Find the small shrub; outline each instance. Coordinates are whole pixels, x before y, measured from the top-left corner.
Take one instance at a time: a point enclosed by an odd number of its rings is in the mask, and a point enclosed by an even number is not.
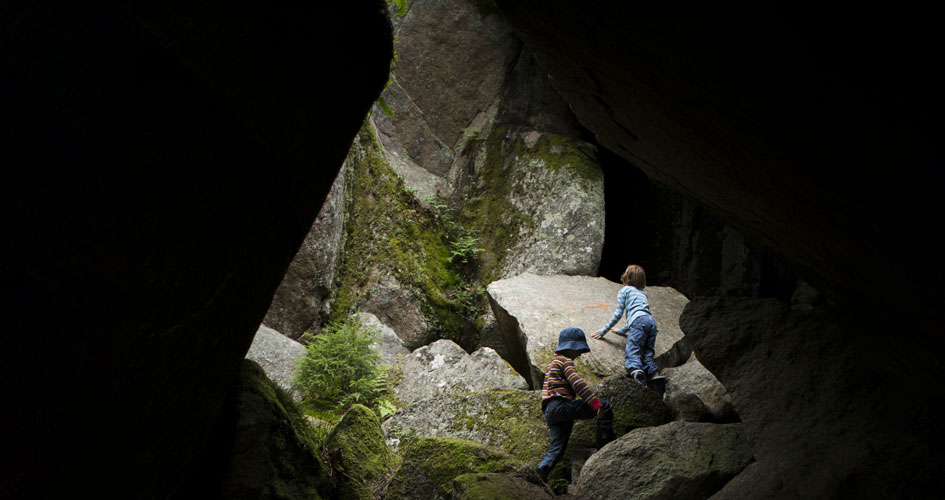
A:
[[[334,410],[343,410],[356,402],[374,408],[388,392],[386,366],[380,364],[379,352],[369,347],[377,338],[376,332],[361,325],[354,314],[342,321],[329,324],[322,332],[308,341],[305,355],[299,359],[294,383],[303,396],[303,403],[317,409]]]

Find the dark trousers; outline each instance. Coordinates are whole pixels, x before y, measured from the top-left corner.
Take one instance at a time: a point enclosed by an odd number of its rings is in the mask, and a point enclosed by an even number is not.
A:
[[[561,398],[555,398],[548,403],[544,411],[544,416],[550,432],[551,442],[550,449],[538,467],[544,470],[550,470],[560,459],[563,455],[572,432],[574,421],[578,419],[588,419],[596,417],[596,413],[584,400],[569,400]],[[601,418],[596,421],[598,429],[612,436],[613,432],[613,413],[612,406],[608,401],[600,400],[604,413]]]

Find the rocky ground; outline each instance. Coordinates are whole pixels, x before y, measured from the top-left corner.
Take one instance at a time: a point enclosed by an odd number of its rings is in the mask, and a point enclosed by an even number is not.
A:
[[[399,409],[385,420],[359,418],[360,425],[375,430],[358,432],[385,436],[359,452],[366,464],[378,460],[387,465],[358,480],[371,488],[344,487],[347,492],[363,499],[383,488],[387,498],[512,498],[527,491],[532,497],[609,498],[708,498],[755,460],[726,388],[693,355],[677,324],[687,299],[671,289],[648,289],[660,329],[658,355],[667,383],[664,396],[634,383],[623,375],[622,350],[606,341],[589,341],[597,357],[581,366],[598,395],[614,404],[616,440],[600,449],[595,449],[593,422],[577,421],[565,459],[553,471],[546,485],[529,471],[547,451],[549,436],[540,408],[540,390],[530,389],[527,381],[492,349],[484,347],[470,354],[451,341],[442,339],[410,351],[395,332],[370,313],[361,313],[361,324],[379,333],[375,346],[384,362],[397,370],[394,392]],[[493,307],[502,307],[502,320],[519,326],[515,338],[550,338],[557,334],[543,331],[563,325],[602,325],[610,315],[608,304],[620,286],[597,277],[524,275],[490,287]],[[284,380],[295,364],[291,353],[301,353],[300,345],[286,349],[293,341],[263,326],[248,356],[262,362],[273,378]],[[547,314],[549,302],[565,304],[554,314]],[[596,292],[601,302],[588,302]],[[336,428],[334,434],[354,432]],[[538,289],[557,292],[539,294]]]

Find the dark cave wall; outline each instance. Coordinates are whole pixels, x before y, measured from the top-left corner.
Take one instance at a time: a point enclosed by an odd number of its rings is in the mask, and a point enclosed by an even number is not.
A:
[[[500,1],[496,3],[551,76],[557,90],[568,100],[580,122],[597,136],[598,142],[645,172],[654,181],[696,201],[754,243],[842,302],[867,301],[877,265],[901,295],[895,313],[912,318],[932,330],[943,323],[945,296],[942,270],[932,260],[943,248],[933,230],[933,214],[942,212],[939,136],[943,77],[927,63],[936,58],[937,41],[931,13],[920,10],[828,7],[801,2],[757,4],[741,2],[719,6],[688,2],[677,4],[596,3],[578,8],[566,2]]]
[[[932,10],[905,6],[893,8],[847,7],[799,2],[703,4],[573,3],[497,0],[498,5],[585,126],[596,135],[598,143],[640,169],[656,185],[668,187],[697,209],[731,227],[761,253],[757,296],[786,298],[794,275],[823,292],[827,300],[810,309],[779,305],[798,317],[823,315],[834,322],[805,320],[804,333],[828,345],[850,346],[844,356],[788,333],[767,349],[764,337],[775,317],[746,317],[737,309],[761,311],[769,301],[721,302],[718,310],[703,315],[695,305],[682,315],[689,325],[700,324],[703,348],[718,349],[704,363],[727,387],[742,384],[765,398],[764,404],[813,423],[826,418],[844,434],[816,436],[780,422],[745,421],[760,430],[755,445],[777,439],[796,450],[816,450],[826,443],[853,458],[846,464],[825,464],[824,471],[777,446],[755,446],[760,465],[718,498],[837,498],[849,487],[865,498],[940,498],[945,489],[937,471],[944,439],[929,408],[945,402],[943,365],[931,354],[942,351],[941,327],[945,322],[945,273],[937,261],[944,248],[937,234],[937,214],[945,213],[941,148],[943,75],[928,62],[937,59],[939,41]],[[791,381],[822,399],[851,387],[864,388],[867,399],[856,404],[883,411],[861,412],[854,406],[805,407]],[[786,356],[785,368],[800,370],[796,378],[774,369],[786,392],[770,390],[764,370],[734,374],[731,366],[749,366],[756,356]],[[637,252],[643,262],[677,262],[674,256]],[[684,269],[674,268],[669,278],[685,282]],[[764,475],[777,479],[762,484],[754,480]],[[831,370],[843,377],[819,377]]]
[[[0,243],[0,305],[6,326],[2,380],[7,389],[0,431],[0,498],[60,498],[87,490],[102,498],[164,498],[174,491],[200,450],[283,273],[310,226],[367,111],[385,83],[391,54],[390,28],[383,2],[283,8],[139,1],[130,3],[4,2],[0,7],[0,177],[2,239]]]

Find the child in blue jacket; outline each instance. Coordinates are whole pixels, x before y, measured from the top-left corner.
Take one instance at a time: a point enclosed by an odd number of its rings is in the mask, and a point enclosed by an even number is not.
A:
[[[625,326],[615,332],[619,335],[626,336],[625,353],[625,366],[628,376],[643,386],[647,386],[647,379],[659,376],[659,366],[654,362],[655,350],[655,339],[658,332],[655,321],[649,309],[647,296],[645,291],[646,283],[645,272],[641,266],[632,264],[628,266],[621,277],[621,281],[625,285],[618,293],[616,311],[604,328],[592,334],[593,339],[601,339],[625,313],[627,321]]]

